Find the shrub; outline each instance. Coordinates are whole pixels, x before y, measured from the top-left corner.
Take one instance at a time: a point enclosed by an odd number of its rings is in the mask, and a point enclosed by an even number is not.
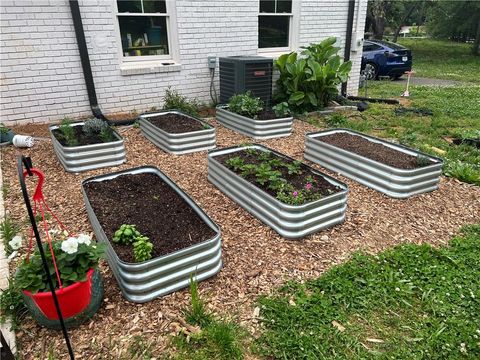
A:
[[[341,83],[346,81],[352,65],[350,61],[341,63],[341,58],[338,54],[339,48],[333,46],[337,40],[333,36],[317,44],[312,44],[304,49],[301,53],[301,59],[296,52],[282,55],[275,62],[275,66],[280,71],[280,76],[277,82],[277,92],[274,99],[278,102],[286,101],[292,109],[298,112],[303,112],[321,108],[327,105],[330,99],[338,95],[338,91],[337,86]]]
[[[170,88],[168,88],[165,93],[165,95],[163,99],[164,103],[164,110],[172,110],[174,109],[179,110],[189,115],[196,116],[198,115],[200,105],[196,99],[190,100],[183,96],[177,91]]]
[[[263,109],[263,103],[260,98],[253,97],[250,91],[243,94],[238,94],[231,97],[229,101],[228,106],[229,110],[238,114],[252,118],[255,118]]]
[[[108,124],[104,121],[100,119],[96,118],[92,119],[86,120],[82,128],[82,131],[87,135],[92,135],[99,134],[104,128],[108,127]]]

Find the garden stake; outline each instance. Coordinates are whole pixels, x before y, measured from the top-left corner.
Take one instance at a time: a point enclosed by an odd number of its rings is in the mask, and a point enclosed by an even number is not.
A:
[[[34,169],[30,158],[22,155],[18,157],[17,168],[20,183],[24,200],[35,237],[46,275],[52,296],[58,316],[69,354],[71,360],[74,360],[74,354],[70,342],[68,334],[59,304],[55,291],[48,264],[46,260],[39,232],[37,227],[35,218],[30,201],[29,196],[24,177],[27,175],[32,176],[35,174],[40,178],[34,196],[35,203],[40,194],[43,200],[43,195],[41,195],[41,186],[43,182],[42,176],[44,175],[38,170]],[[26,170],[24,172],[24,166]],[[42,218],[43,216],[43,210],[42,212]]]
[[[407,71],[406,73],[408,77],[407,76],[407,81],[406,90],[404,92],[401,96],[404,97],[409,97],[409,84],[410,78],[413,73],[413,71]]]

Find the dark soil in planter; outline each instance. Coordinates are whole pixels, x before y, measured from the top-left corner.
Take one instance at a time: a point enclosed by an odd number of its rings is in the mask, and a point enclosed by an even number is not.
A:
[[[302,163],[300,166],[301,172],[300,174],[289,174],[287,168],[283,166],[272,166],[272,170],[277,170],[281,172],[284,179],[296,189],[304,189],[307,182],[307,177],[311,176],[316,184],[312,191],[318,193],[322,196],[328,196],[334,193],[342,191],[342,189],[332,184],[323,177],[311,171],[310,168]],[[240,170],[233,170],[225,163],[231,158],[236,157],[240,157],[245,163],[258,165],[262,164],[262,162],[257,155],[251,154],[246,150],[236,152],[215,157],[215,159],[231,170],[235,172],[235,173],[272,196],[276,197],[276,191],[269,188],[267,183],[263,185],[257,182],[255,175],[250,175],[246,177],[243,177]],[[292,164],[292,160],[270,153],[271,157],[282,161],[283,163]],[[258,150],[258,154],[263,151]]]
[[[278,118],[273,110],[267,110],[269,109],[261,111],[258,115],[257,113],[257,119],[260,120],[269,120]]]
[[[183,133],[197,131],[205,129],[202,123],[196,120],[186,116],[179,114],[171,113],[166,114],[147,118],[147,120],[155,126],[169,133]]]
[[[59,141],[61,145],[66,147],[75,146],[81,146],[97,144],[105,143],[105,141],[101,138],[99,134],[91,135],[86,135],[83,131],[83,127],[79,125],[77,126],[72,126],[75,132],[76,138],[78,143],[74,145],[69,145],[64,139],[63,134],[59,129],[55,129],[52,131],[55,138]],[[112,137],[113,140],[108,142],[118,141],[114,134]]]
[[[91,205],[107,237],[112,240],[115,231],[123,224],[133,224],[141,234],[148,237],[154,246],[152,254],[152,258],[168,254],[212,238],[216,234],[178,194],[158,176],[154,174],[146,173],[142,174],[126,174],[110,180],[99,182],[90,182],[85,185],[85,190]],[[129,245],[122,245],[111,242],[114,249],[121,260],[132,263],[134,262],[133,247]]]
[[[412,169],[424,167],[434,163],[428,159],[420,159],[416,157],[396,150],[379,143],[375,143],[363,137],[346,133],[334,133],[334,134],[318,137],[317,139],[321,141],[340,148],[393,167],[401,169]]]

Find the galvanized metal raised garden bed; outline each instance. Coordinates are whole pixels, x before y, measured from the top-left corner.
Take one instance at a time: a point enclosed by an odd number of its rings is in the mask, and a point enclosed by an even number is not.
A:
[[[51,125],[49,129],[52,142],[57,157],[64,168],[68,172],[81,172],[105,167],[116,166],[126,162],[126,153],[123,139],[115,130],[113,133],[117,140],[111,142],[88,145],[76,146],[63,146],[55,137],[53,131],[60,127],[56,125]],[[83,126],[84,122],[77,122],[70,126]]]
[[[216,133],[215,128],[204,122],[198,119],[178,111],[167,111],[145,114],[140,116],[140,128],[143,135],[149,140],[164,151],[177,155],[212,149],[216,147]],[[191,119],[209,127],[205,129],[201,130],[183,133],[169,133],[152,124],[148,118],[167,114],[171,113],[177,114],[191,118]]]
[[[216,120],[226,127],[235,131],[256,139],[265,139],[289,136],[291,134],[293,125],[293,117],[265,120],[257,120],[237,114],[228,110],[228,106],[218,106],[216,109]]]
[[[268,151],[276,155],[293,160],[289,157],[263,146],[255,144],[249,146],[228,148],[211,151],[208,156],[208,180],[233,200],[253,215],[272,228],[282,236],[286,238],[296,239],[343,222],[345,217],[348,189],[346,185],[308,166],[312,172],[321,176],[334,185],[340,187],[342,191],[312,202],[297,206],[284,204],[275,198],[236,174],[214,158],[219,156],[240,151],[249,148],[256,149],[260,151]]]
[[[97,240],[107,244],[106,256],[111,269],[126,299],[133,302],[143,303],[189,286],[191,276],[198,281],[204,280],[218,273],[222,267],[221,250],[221,233],[219,227],[201,210],[199,206],[170,179],[158,169],[154,167],[139,167],[131,169],[90,178],[82,181],[82,191],[89,219],[95,233]],[[216,235],[211,239],[169,254],[139,263],[128,263],[120,260],[100,224],[92,208],[85,191],[84,185],[90,182],[104,181],[124,175],[140,173],[151,173],[156,175],[178,193],[193,209],[207,225],[215,231]]]
[[[357,181],[362,184],[394,198],[407,198],[413,195],[436,190],[442,170],[443,162],[442,160],[406,147],[350,130],[344,129],[334,129],[325,131],[306,134],[306,141],[305,158],[322,166]],[[432,161],[431,165],[414,169],[399,169],[365,157],[318,140],[322,137],[339,132],[343,132],[364,137],[370,141],[387,146],[397,151],[414,156],[420,156]]]

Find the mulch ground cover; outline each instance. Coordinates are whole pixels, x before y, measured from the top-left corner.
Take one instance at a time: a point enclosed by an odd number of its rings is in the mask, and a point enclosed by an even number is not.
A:
[[[441,177],[439,190],[403,200],[393,199],[309,162],[308,164],[348,184],[349,190],[346,221],[342,224],[295,241],[284,239],[227,197],[207,180],[207,152],[178,156],[165,153],[145,139],[138,129],[131,127],[120,131],[125,140],[128,162],[120,166],[77,174],[66,173],[56,158],[50,141],[38,141],[33,148],[21,150],[11,147],[1,149],[4,182],[8,187],[5,200],[6,210],[16,222],[24,222],[27,214],[23,203],[16,172],[16,156],[21,153],[31,157],[34,165],[46,173],[44,194],[53,211],[60,216],[74,232],[92,232],[81,195],[81,181],[89,177],[142,165],[156,165],[190,195],[221,228],[224,267],[217,276],[199,284],[200,295],[207,305],[208,309],[218,313],[231,315],[254,336],[258,336],[259,326],[257,300],[260,295],[269,293],[289,280],[303,280],[316,278],[333,265],[343,262],[358,250],[375,253],[401,243],[429,243],[443,246],[462,225],[480,222],[480,188],[449,178]],[[72,344],[79,359],[107,359],[132,358],[130,349],[137,335],[151,347],[152,353],[162,356],[168,347],[170,336],[182,329],[183,310],[190,304],[189,290],[185,289],[144,304],[130,303],[123,298],[107,264],[103,262],[101,269],[105,282],[105,299],[99,311],[90,322],[70,331]],[[21,331],[16,334],[24,359],[46,358],[49,350],[53,348],[57,359],[67,358],[64,342],[60,332],[48,330],[37,326],[30,317],[25,317]],[[305,134],[319,129],[304,122],[295,121],[292,135],[286,138],[266,140],[263,144],[298,160],[303,160]],[[235,146],[253,140],[218,125],[213,119],[210,124],[217,126],[217,147]]]
[[[425,163],[419,162],[417,157],[404,153],[382,144],[371,141],[361,136],[345,133],[335,133],[317,138],[318,140],[368,158],[396,168],[405,169],[414,169],[430,165],[433,163],[429,161]]]
[[[143,235],[148,237],[153,246],[152,258],[171,253],[203,241],[213,238],[216,234],[186,202],[183,198],[157,175],[151,173],[123,175],[110,180],[85,183],[85,190],[91,205],[98,219],[108,238],[112,239],[115,232],[123,224],[136,225],[136,229]],[[131,244],[125,245],[111,242],[114,249],[120,259],[126,262],[135,262]]]
[[[202,123],[191,118],[180,114],[172,113],[168,113],[166,114],[157,116],[149,117],[147,120],[155,126],[169,133],[182,133],[195,131],[204,130]]]

